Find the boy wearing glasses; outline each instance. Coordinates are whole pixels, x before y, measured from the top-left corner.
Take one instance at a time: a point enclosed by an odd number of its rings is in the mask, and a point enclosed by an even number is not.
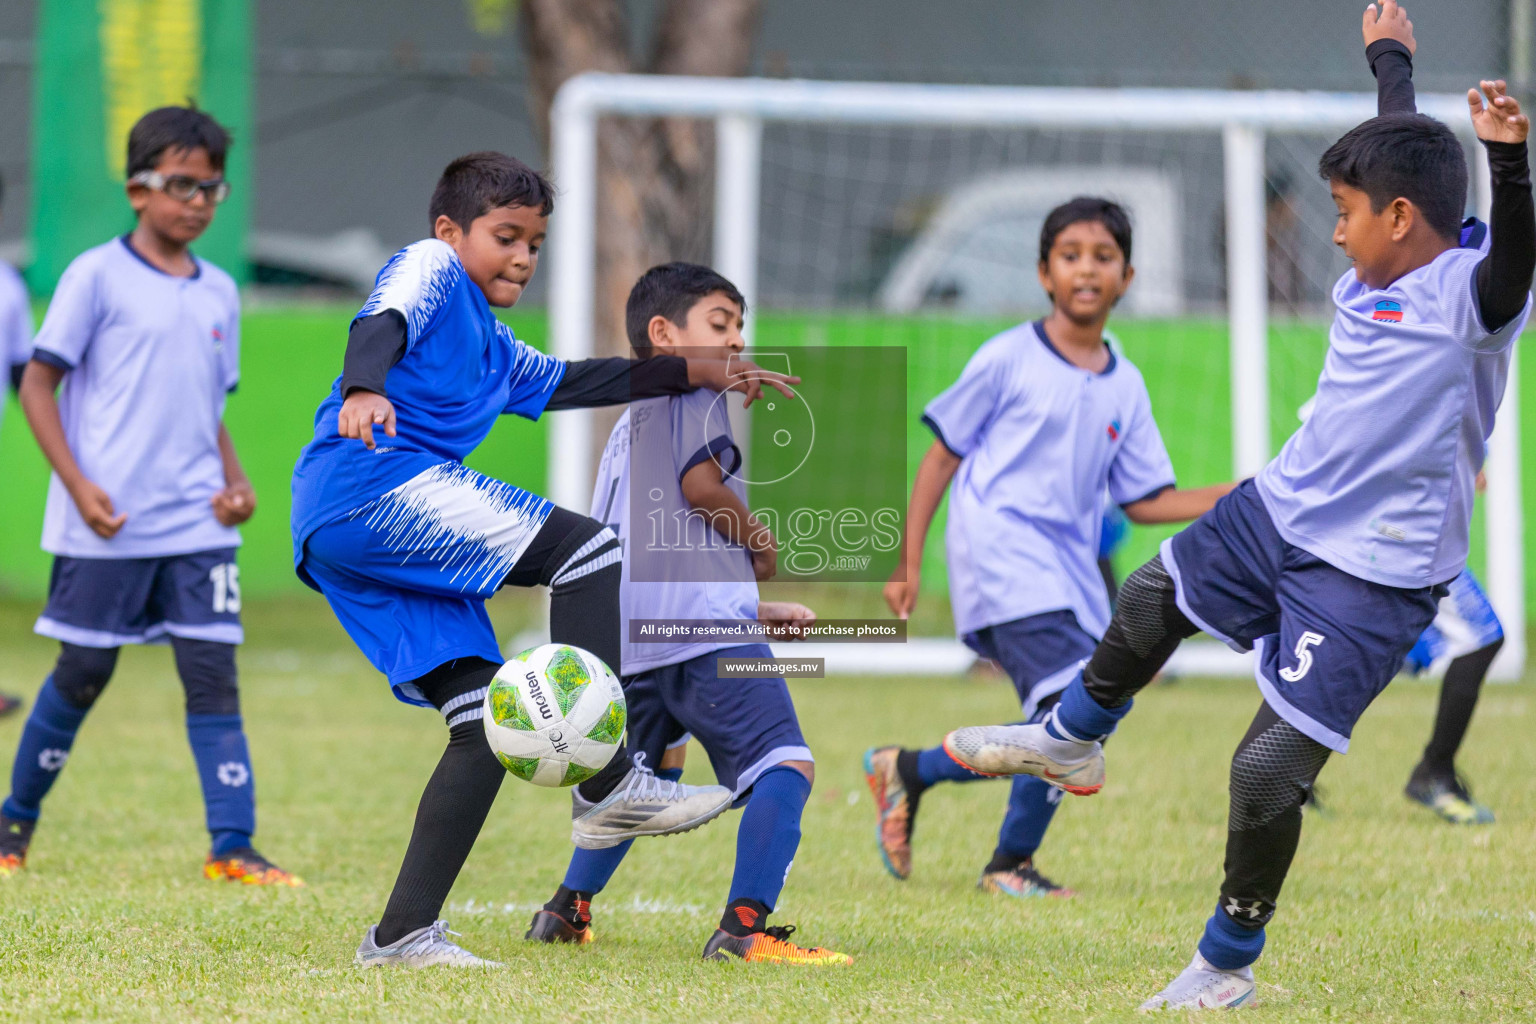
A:
[[[234,646],[242,642],[236,527],[254,513],[256,498],[222,421],[225,399],[238,381],[239,298],[235,283],[225,272],[195,257],[188,247],[206,230],[230,188],[221,175],[230,138],[213,118],[193,108],[165,107],[146,113],[129,132],[126,195],[138,219],[133,231],[77,256],[60,279],[20,385],[20,402],[52,472],[41,546],[55,556],[47,603],[35,631],[61,641],[60,658],[38,694],[17,749],[9,796],[0,807],[0,876],[22,869],[44,797],[64,766],[82,721],[111,677],[123,644],[169,642],[185,693],[187,731],[201,783],[211,844],[204,876],[250,884],[303,885],[254,850],[254,780],[239,708]]]

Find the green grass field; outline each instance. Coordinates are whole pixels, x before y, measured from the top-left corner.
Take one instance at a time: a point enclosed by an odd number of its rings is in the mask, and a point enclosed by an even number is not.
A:
[[[241,557],[241,582],[250,596],[292,593],[302,589],[291,570],[288,520],[290,475],[299,450],[312,434],[314,410],[339,370],[351,305],[252,310],[242,320],[242,387],[230,400],[227,421],[259,495],[259,513],[244,529],[246,545]],[[917,420],[923,404],[953,381],[975,348],[1008,322],[936,316],[892,317],[847,313],[797,314],[767,311],[756,322],[758,346],[905,346],[908,355],[905,394],[887,395],[879,380],[849,381],[862,401],[905,402],[905,446],[882,441],[847,468],[851,482],[886,480],[891,474],[912,474],[932,438]],[[1125,349],[1144,374],[1162,432],[1183,486],[1197,486],[1229,478],[1231,463],[1228,348],[1225,324],[1212,320],[1126,321],[1111,324]],[[49,560],[37,547],[47,481],[47,469],[13,400],[7,396],[0,453],[0,594],[36,598],[45,593]],[[1325,329],[1318,324],[1276,322],[1271,328],[1271,432],[1277,446],[1296,427],[1295,410],[1312,392],[1325,348]],[[546,477],[546,425],[507,417],[469,460],[473,466],[523,486],[542,490]],[[1536,451],[1536,360],[1524,361],[1525,451]],[[1126,571],[1148,558],[1168,530],[1137,529],[1120,559]],[[549,337],[543,311],[534,309],[507,316],[520,336],[539,346]],[[931,543],[924,572],[925,585],[944,591],[942,543]],[[1536,593],[1536,520],[1527,523],[1528,589]],[[1536,509],[1536,472],[1524,477],[1528,507]],[[1474,565],[1482,566],[1479,530],[1474,531]],[[857,439],[839,446],[860,452]],[[940,537],[942,514],[933,536]]]
[[[1094,799],[1069,798],[1039,858],[1045,871],[1082,891],[1077,900],[1003,903],[972,889],[1000,821],[1005,786],[989,781],[932,792],[922,807],[914,878],[899,885],[885,875],[873,846],[873,808],[858,765],[862,749],[877,742],[931,743],[948,727],[1015,714],[1008,686],[993,678],[804,681],[793,688],[820,770],[779,921],[800,924],[802,937],[853,953],[853,968],[823,972],[704,964],[696,959],[723,902],[733,853],[735,814],[691,836],[643,842],[595,907],[598,944],[586,949],[527,947],[520,938],[533,909],[558,883],[569,848],[566,795],[509,779],[445,914],[470,949],[508,962],[499,973],[356,973],[348,963],[362,931],[380,912],[408,835],[414,804],[444,737],[436,715],[396,703],[313,596],[251,603],[242,655],[244,706],[260,788],[260,848],[309,879],[304,891],[256,890],[202,880],[203,819],[168,651],[129,649],[49,800],[26,873],[0,883],[0,1019],[164,1021],[1111,1021],[1136,1019],[1132,1009],[1185,964],[1216,892],[1224,833],[1226,761],[1258,702],[1251,682],[1188,681],[1149,690],[1110,748],[1110,784]],[[1388,690],[1359,726],[1351,755],[1332,762],[1321,779],[1331,816],[1311,817],[1260,970],[1258,1021],[1524,1021],[1536,1014],[1536,805],[1532,683],[1489,687],[1463,765],[1501,820],[1480,831],[1445,827],[1398,795],[1432,716],[1434,687],[1403,681]],[[0,602],[0,689],[32,693],[52,663],[53,645],[29,634],[35,602]],[[533,607],[523,597],[492,602],[504,635],[527,623]],[[9,764],[22,722],[0,721],[0,761]],[[695,750],[690,779],[708,777]]]

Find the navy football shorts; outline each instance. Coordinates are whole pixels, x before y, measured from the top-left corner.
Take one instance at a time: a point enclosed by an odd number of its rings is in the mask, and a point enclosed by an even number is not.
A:
[[[634,759],[655,770],[667,749],[683,744],[691,735],[705,748],[718,782],[740,798],[768,768],[785,761],[814,761],[803,737],[785,679],[780,677],[720,679],[716,663],[720,657],[772,659],[773,655],[768,645],[752,644],[725,648],[679,663],[636,674],[623,680],[628,712],[628,743]]]
[[[1278,715],[1313,740],[1343,754],[1347,749],[1353,726],[1403,665],[1406,655],[1435,616],[1445,585],[1415,589],[1396,588],[1357,578],[1284,541],[1275,528],[1252,479],[1221,499],[1209,513],[1162,544],[1161,557],[1176,585],[1178,606],[1196,626],[1238,650],[1257,649],[1256,679],[1263,696]]]
[[[113,648],[129,644],[165,643],[172,637],[236,644],[244,642],[240,617],[241,595],[234,547],[173,556],[115,559],[57,556],[53,562],[47,603],[34,628],[38,634],[88,648]]]
[[[1492,605],[1472,571],[1468,568],[1450,582],[1449,591],[1441,600],[1434,620],[1407,655],[1404,670],[1415,675],[1430,669],[1443,670],[1451,661],[1489,646],[1503,638],[1502,626]]]
[[[1029,616],[988,627],[966,636],[965,641],[972,650],[1000,665],[1015,685],[1025,721],[1033,721],[1077,675],[1096,647],[1097,640],[1081,628],[1074,613],[1064,609]]]

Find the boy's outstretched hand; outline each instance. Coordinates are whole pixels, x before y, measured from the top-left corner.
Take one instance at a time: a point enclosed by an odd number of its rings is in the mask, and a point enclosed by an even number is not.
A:
[[[382,425],[384,434],[394,438],[396,434],[396,415],[392,404],[386,397],[366,390],[358,389],[351,392],[345,399],[338,417],[338,432],[343,437],[362,440],[368,449],[376,447],[373,431],[374,425]]]
[[[1490,142],[1520,143],[1526,141],[1529,131],[1529,118],[1522,113],[1518,102],[1508,94],[1505,80],[1482,80],[1478,89],[1469,89],[1468,96],[1471,119],[1478,138]],[[1486,105],[1483,100],[1485,94],[1488,101]]]
[[[1416,52],[1416,45],[1412,24],[1402,6],[1395,0],[1382,0],[1381,4],[1372,3],[1365,10],[1363,18],[1363,37],[1367,48],[1375,42],[1385,39],[1391,39],[1403,43],[1412,55]]]
[[[773,387],[789,399],[797,397],[789,385],[801,383],[801,378],[766,370],[749,360],[733,356],[730,360],[686,358],[689,384],[719,392],[736,391],[744,394],[743,408],[748,407],[756,400],[763,397],[764,385]]]

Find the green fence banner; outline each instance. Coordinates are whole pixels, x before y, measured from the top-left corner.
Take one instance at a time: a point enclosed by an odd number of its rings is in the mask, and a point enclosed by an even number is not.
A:
[[[126,139],[132,124],[148,109],[193,101],[232,131],[234,142],[225,173],[235,188],[195,251],[243,281],[247,276],[245,240],[251,197],[251,26],[249,0],[39,0],[34,90],[32,259],[27,275],[34,293],[50,294],[64,268],[79,253],[133,227],[133,216],[123,192]]]

